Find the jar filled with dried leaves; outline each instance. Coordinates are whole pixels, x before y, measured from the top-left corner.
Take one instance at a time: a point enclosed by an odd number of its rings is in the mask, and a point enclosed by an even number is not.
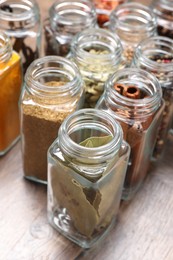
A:
[[[173,1],[171,0],[158,0],[153,2],[151,6],[157,18],[157,31],[160,36],[164,36],[173,39]]]
[[[153,159],[157,159],[161,158],[164,152],[169,131],[171,128],[173,117],[173,40],[166,37],[159,36],[155,36],[148,39],[144,40],[140,43],[136,49],[133,62],[133,66],[139,68],[143,69],[155,75],[159,81],[162,88],[163,96],[164,101],[165,99],[165,106],[163,115],[158,134],[153,156]]]
[[[148,72],[138,69],[127,68],[120,70],[112,75],[106,83],[106,89],[103,95],[97,105],[97,108],[105,110],[112,115],[115,119],[119,121],[122,127],[124,135],[124,139],[128,142],[131,148],[131,153],[129,162],[124,186],[123,197],[124,200],[130,200],[140,187],[147,174],[156,139],[158,126],[159,126],[164,107],[164,102],[162,99],[162,89],[156,77]]]
[[[21,62],[19,54],[12,50],[12,48],[9,37],[4,33],[0,31],[0,156],[3,155],[15,144],[19,137],[20,132],[19,121],[19,115],[18,102],[20,94],[22,82],[22,73]]]
[[[69,52],[72,39],[77,33],[82,31],[87,28],[91,28],[95,27],[97,23],[96,12],[95,8],[91,1],[87,0],[71,0],[73,1],[65,0],[59,0],[53,4],[49,10],[49,16],[44,22],[45,46],[45,55],[53,55],[66,56]]]
[[[87,248],[91,247],[99,240],[104,237],[114,224],[118,212],[122,191],[129,155],[130,147],[123,139],[123,134],[119,123],[112,118],[108,113],[94,109],[82,109],[75,112],[66,119],[60,127],[58,137],[51,146],[48,152],[48,216],[50,224],[56,229],[68,238],[82,247]]]
[[[126,3],[119,6],[114,10],[111,12],[110,17],[109,29],[120,37],[122,44],[124,48],[124,52],[125,64],[130,65],[133,57],[134,51],[134,50],[140,41],[147,38],[155,35],[156,33],[156,19],[154,14],[150,8],[146,6],[139,3]]]
[[[4,0],[0,2],[0,29],[6,32],[6,33],[10,38],[12,42],[13,49],[19,53],[21,57],[23,66],[23,73],[25,73],[27,68],[33,60],[39,57],[41,46],[41,30],[40,19],[39,8],[37,4],[34,0]]]
[[[27,178],[38,182],[47,183],[47,151],[53,140],[57,137],[58,129],[65,118],[74,111],[80,108],[83,104],[84,83],[83,82],[80,74],[75,64],[65,58],[53,56],[48,56],[35,60],[29,67],[25,76],[25,82],[20,100],[21,122],[21,131],[22,153],[24,176]]]
[[[72,58],[78,66],[85,82],[85,108],[94,108],[96,103],[100,97],[104,90],[104,84],[108,77],[121,67],[123,62],[122,56],[123,50],[119,37],[105,29],[98,29],[94,28],[85,30],[74,37],[71,47],[71,56]]]

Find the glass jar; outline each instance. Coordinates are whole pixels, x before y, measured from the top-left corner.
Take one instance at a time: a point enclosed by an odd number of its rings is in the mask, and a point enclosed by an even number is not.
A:
[[[23,73],[25,73],[27,68],[32,61],[39,57],[41,46],[41,40],[40,42],[41,34],[41,28],[40,21],[39,8],[37,4],[34,0],[0,0],[0,29],[6,32],[6,34],[10,37],[12,44],[14,50],[20,54],[22,60],[23,68]]]
[[[80,108],[83,104],[84,83],[83,82],[80,74],[75,64],[65,58],[53,56],[46,56],[46,57],[35,60],[29,67],[25,75],[25,82],[20,101],[21,121],[21,129],[22,153],[24,176],[27,178],[38,182],[47,183],[47,151],[50,145],[56,137],[59,128],[64,119],[72,112]]]
[[[119,121],[122,127],[124,135],[124,139],[128,142],[131,148],[131,153],[124,185],[123,198],[125,200],[130,200],[139,189],[143,181],[147,174],[156,139],[156,135],[163,111],[164,107],[164,103],[162,100],[162,91],[158,80],[151,74],[143,70],[138,69],[126,68],[118,71],[111,76],[106,83],[105,91],[98,103],[96,107],[99,109],[104,110],[111,114],[115,119]]]
[[[72,39],[77,33],[82,31],[87,28],[94,27],[96,26],[97,20],[96,15],[96,11],[93,4],[88,0],[83,0],[79,1],[73,0],[72,1],[66,0],[60,0],[54,3],[51,7],[49,11],[49,18],[46,19],[44,23],[45,43],[45,55],[53,55],[66,56],[69,52]]]
[[[96,103],[103,92],[104,88],[104,84],[108,77],[122,66],[123,66],[123,62],[122,55],[123,51],[121,43],[118,37],[114,34],[104,29],[95,29],[88,29],[76,35],[73,40],[71,46],[71,56],[79,68],[85,82],[85,102],[84,106],[87,108],[94,108]]]
[[[153,1],[151,8],[152,8],[157,18],[157,29],[158,35],[168,37],[172,39],[173,39],[173,1],[171,0],[156,0],[158,1]]]
[[[119,124],[107,113],[94,109],[82,109],[72,114],[64,121],[59,130],[58,137],[49,149],[48,154],[48,216],[50,224],[56,229],[72,241],[85,248],[93,247],[94,243],[104,237],[114,224],[118,212],[122,191],[123,184],[129,156],[129,145],[123,139],[122,130]]]
[[[156,36],[142,41],[138,46],[135,51],[133,63],[133,66],[139,68],[143,69],[155,75],[159,81],[162,88],[163,96],[164,101],[165,99],[165,106],[162,120],[160,125],[156,143],[153,156],[153,159],[157,159],[162,157],[166,143],[167,137],[168,137],[168,133],[171,128],[172,121],[173,117],[173,40],[166,37]]]
[[[130,65],[133,57],[134,51],[134,50],[140,41],[147,38],[155,35],[156,33],[156,19],[154,14],[150,8],[141,4],[137,3],[126,3],[119,6],[114,10],[111,13],[110,18],[109,29],[120,37],[122,44],[124,48],[124,56],[127,65]]]
[[[97,18],[98,25],[102,28],[107,28],[107,25],[109,20],[109,16],[112,10],[113,10],[118,7],[117,6],[126,2],[128,1],[126,0],[92,0],[96,8]]]
[[[12,50],[12,48],[9,37],[0,30],[0,91],[0,149],[0,156],[5,154],[17,141],[19,137],[19,120],[18,101],[20,93],[22,81],[22,74],[20,58],[19,54]]]

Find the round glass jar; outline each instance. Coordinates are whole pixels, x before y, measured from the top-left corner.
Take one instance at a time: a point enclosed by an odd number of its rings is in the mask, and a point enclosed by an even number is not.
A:
[[[154,159],[159,159],[157,158],[162,157],[166,143],[167,137],[168,137],[168,133],[171,128],[173,117],[173,40],[166,37],[156,36],[142,41],[138,46],[135,51],[133,63],[133,66],[139,68],[143,69],[155,75],[159,81],[162,88],[163,96],[164,101],[165,99],[165,106],[163,115],[158,134],[153,156]]]
[[[106,111],[112,115],[115,119],[119,121],[122,127],[124,135],[124,139],[128,142],[131,148],[131,153],[124,185],[123,198],[125,200],[130,200],[140,187],[147,174],[156,139],[157,130],[161,120],[161,116],[163,112],[164,106],[162,99],[162,91],[158,80],[151,74],[143,70],[128,68],[120,70],[115,73],[107,80],[104,93],[97,104],[96,108]]]
[[[94,27],[97,25],[96,11],[93,4],[88,0],[83,0],[79,1],[73,0],[72,1],[66,0],[61,0],[54,3],[49,10],[49,18],[46,19],[44,23],[45,45],[45,55],[53,55],[66,56],[69,52],[72,39],[77,33],[82,31],[87,28]]]
[[[85,82],[85,102],[84,106],[87,108],[93,108],[103,92],[104,88],[104,84],[107,79],[110,75],[121,67],[123,62],[122,55],[123,51],[121,43],[119,38],[114,34],[104,29],[97,29],[88,29],[76,35],[73,40],[71,46],[71,56],[79,68]]]
[[[9,37],[4,33],[0,30],[0,156],[5,154],[17,141],[20,133],[19,116],[18,102],[20,94],[22,82],[22,75],[21,62],[19,54],[12,50],[12,48]]]
[[[111,12],[110,16],[109,29],[113,32],[117,34],[121,40],[122,44],[124,48],[124,55],[125,61],[128,66],[131,62],[133,57],[134,51],[134,50],[140,41],[147,38],[155,35],[156,33],[156,19],[154,14],[150,8],[144,5],[137,3],[126,3],[119,6],[114,10]]]
[[[96,0],[92,0],[96,8],[97,18],[97,20],[99,27],[103,28],[107,28],[109,20],[109,16],[112,10],[114,10],[119,5],[124,3],[128,1],[128,0]]]
[[[83,103],[84,84],[80,74],[75,64],[63,57],[47,56],[36,60],[29,66],[25,75],[25,82],[20,100],[21,128],[22,154],[24,176],[29,179],[40,182],[45,183],[47,182],[47,150],[57,136],[58,129],[65,118],[74,111],[82,107]]]
[[[171,0],[156,0],[158,1],[153,1],[151,8],[152,8],[157,18],[157,29],[158,35],[168,37],[172,39],[173,39],[173,1]]]
[[[37,4],[34,0],[0,0],[0,29],[4,31],[10,37],[12,44],[14,50],[20,54],[22,60],[23,68],[23,73],[25,73],[27,68],[33,60],[39,57],[41,46],[41,30],[40,19],[39,8]]]
[[[48,153],[48,216],[50,224],[72,241],[85,248],[89,248],[106,235],[113,225],[117,216],[121,197],[124,179],[128,161],[130,148],[128,144],[123,139],[123,134],[120,125],[108,113],[94,109],[82,109],[73,113],[64,121],[59,130],[58,137],[50,147]]]

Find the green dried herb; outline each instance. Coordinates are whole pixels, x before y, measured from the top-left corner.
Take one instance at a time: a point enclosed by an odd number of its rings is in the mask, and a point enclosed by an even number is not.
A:
[[[110,135],[106,136],[102,136],[98,137],[96,136],[90,137],[81,142],[80,145],[82,146],[91,148],[98,147],[102,146],[106,144],[112,140],[112,136]]]

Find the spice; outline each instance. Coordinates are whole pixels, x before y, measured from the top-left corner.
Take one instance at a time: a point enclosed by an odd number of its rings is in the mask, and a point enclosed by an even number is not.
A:
[[[81,246],[89,248],[110,229],[116,218],[120,202],[121,194],[129,153],[129,147],[125,141],[122,146],[122,131],[120,127],[107,113],[98,111],[93,109],[83,109],[74,113],[64,121],[60,129],[58,138],[54,142],[49,149],[48,154],[48,214],[50,223],[58,230],[66,236]],[[76,143],[77,139],[80,142]]]
[[[20,57],[17,53],[8,48],[5,44],[5,40],[7,36],[0,34],[1,39],[0,40],[0,51],[1,49],[0,58],[0,120],[1,118],[0,127],[0,155],[5,154],[12,146],[17,140],[19,136],[19,117],[18,102],[21,88],[22,80],[21,70]],[[7,53],[4,53],[8,58],[4,60],[3,58],[3,50],[7,47]]]
[[[34,32],[35,28],[39,29],[38,21],[35,21],[34,27],[33,25],[33,21],[38,19],[39,15],[37,13],[37,18],[35,14],[37,7],[35,3],[32,10],[30,3],[26,4],[25,8],[24,8],[24,13],[22,13],[23,11],[23,7],[24,3],[22,3],[21,7],[17,8],[17,11],[15,5],[6,3],[5,4],[5,0],[4,3],[0,4],[0,11],[1,11],[3,15],[1,16],[2,22],[3,25],[6,21],[8,30],[6,30],[6,32],[9,36],[10,37],[13,48],[16,52],[20,54],[22,60],[23,68],[23,73],[24,75],[26,71],[31,62],[37,58],[38,58],[39,54],[39,46],[38,42],[40,42],[40,32]],[[20,20],[19,18],[19,12],[21,12]],[[29,18],[28,13],[31,15],[29,19],[28,16]],[[27,14],[26,12],[25,14],[26,10],[27,7]],[[21,4],[19,1],[19,5]]]

